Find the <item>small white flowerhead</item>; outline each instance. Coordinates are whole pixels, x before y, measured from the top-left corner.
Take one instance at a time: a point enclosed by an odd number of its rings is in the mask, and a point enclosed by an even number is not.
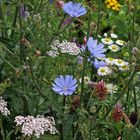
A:
[[[10,115],[10,112],[7,107],[7,102],[2,99],[4,98],[0,97],[0,113],[5,116]]]
[[[106,67],[102,67],[97,70],[98,75],[102,76],[109,75],[113,72],[112,71],[109,67],[105,66]]]
[[[124,62],[124,65],[119,67],[119,70],[124,71],[128,71],[129,69],[129,63],[128,62]]]
[[[108,49],[109,49],[113,52],[117,52],[121,49],[120,48],[118,45],[114,44],[113,44],[109,46],[108,45]]]
[[[127,43],[125,41],[121,40],[116,40],[116,44],[120,45],[121,46],[125,45]]]
[[[113,33],[111,34],[110,34],[112,38],[116,38],[114,39],[118,38],[118,35],[117,35]]]
[[[125,61],[124,61],[121,59],[115,59],[115,65],[120,66],[124,66],[125,65]]]
[[[85,75],[84,80],[85,85],[88,85],[90,82],[90,78],[86,76]],[[80,77],[79,82],[82,83],[82,78],[81,79]]]
[[[109,93],[115,93],[117,90],[117,86],[112,84],[113,83],[109,83],[105,85],[107,86],[106,87]]]
[[[80,49],[76,44],[76,43],[69,42],[65,41],[64,43],[63,41],[60,45],[60,48],[59,48],[62,54],[63,53],[68,53],[70,55],[77,55],[81,53]]]
[[[57,57],[59,54],[57,51],[51,50],[45,53],[48,53],[46,54],[52,57],[53,58]]]
[[[112,40],[109,38],[102,38],[101,41],[103,43],[109,45],[113,44],[113,40]]]
[[[103,35],[106,39],[108,35],[109,34],[105,33]]]
[[[107,64],[108,65],[114,65],[115,63],[114,59],[115,60],[114,58],[106,58],[105,61]]]

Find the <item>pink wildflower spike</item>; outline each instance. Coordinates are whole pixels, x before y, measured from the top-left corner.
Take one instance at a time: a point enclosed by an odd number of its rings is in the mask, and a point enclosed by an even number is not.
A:
[[[115,122],[118,122],[122,120],[123,116],[123,112],[122,108],[120,104],[116,104],[112,113],[112,116]]]
[[[102,79],[101,81],[100,81],[96,84],[95,85],[95,93],[97,97],[101,100],[104,100],[106,97],[108,92],[104,82]]]

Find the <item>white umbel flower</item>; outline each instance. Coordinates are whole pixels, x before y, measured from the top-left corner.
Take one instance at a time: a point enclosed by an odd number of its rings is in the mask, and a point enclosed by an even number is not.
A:
[[[105,44],[109,45],[113,44],[114,41],[109,38],[102,38],[101,41],[104,45]]]
[[[62,42],[60,45],[60,48],[59,48],[62,54],[63,53],[67,53],[71,55],[76,55],[80,54],[80,49],[76,44],[76,43],[69,42],[65,41],[66,42]]]
[[[25,117],[21,116],[16,116],[15,119],[16,126],[21,126],[21,132],[22,132],[24,136],[31,136],[33,135],[37,137],[35,138],[38,138],[46,132],[50,132],[48,133],[53,134],[57,133],[57,131],[55,127],[55,122],[53,117],[48,117],[46,118],[42,116],[37,116],[36,118],[33,116],[29,116]]]
[[[5,116],[10,115],[10,112],[7,107],[7,102],[4,101],[2,97],[0,97],[0,110],[1,114]]]
[[[59,55],[58,51],[52,50],[48,51],[47,53],[45,53],[53,58],[57,57]]]
[[[109,67],[105,66],[106,67],[102,67],[97,70],[98,75],[102,76],[109,75],[113,72],[112,71]]]
[[[108,49],[109,49],[113,52],[117,52],[121,49],[120,48],[118,45],[114,44],[113,44],[109,46],[108,45]]]

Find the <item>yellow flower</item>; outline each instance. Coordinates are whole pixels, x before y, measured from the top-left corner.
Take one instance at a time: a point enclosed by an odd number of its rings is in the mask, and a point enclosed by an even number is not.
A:
[[[112,10],[119,11],[119,10],[121,6],[118,2],[117,0],[105,0],[105,5],[106,3],[107,8],[111,8]]]

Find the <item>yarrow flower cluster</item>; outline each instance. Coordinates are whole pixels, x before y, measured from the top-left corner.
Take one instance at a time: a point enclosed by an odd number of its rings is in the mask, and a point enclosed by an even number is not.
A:
[[[105,0],[105,5],[106,3],[107,8],[112,8],[112,10],[119,11],[121,6],[118,2],[117,0]]]
[[[4,101],[2,97],[0,97],[0,110],[1,114],[5,116],[10,115],[10,112],[7,107],[7,102]]]
[[[53,85],[52,89],[56,92],[61,95],[66,95],[64,96],[71,95],[75,92],[75,91],[78,85],[77,84],[77,80],[72,77],[74,76],[68,75],[64,76],[60,75],[59,77],[55,79],[53,84],[52,87]]]
[[[69,2],[65,4],[64,4],[62,8],[63,8],[64,12],[68,14],[72,17],[78,17],[83,15],[87,13],[87,9],[86,11],[85,7],[83,7],[81,3],[77,3]]]
[[[30,116],[24,117],[20,115],[21,116],[16,116],[15,119],[16,126],[21,126],[21,132],[22,132],[24,136],[33,136],[33,135],[37,137],[35,138],[38,138],[46,132],[49,132],[51,134],[55,134],[57,133],[57,129],[55,127],[55,122],[53,117],[48,117],[46,118],[42,116],[38,116],[35,118],[34,116]]]
[[[60,53],[66,53],[70,55],[77,55],[81,53],[80,48],[76,45],[77,44],[73,42],[69,42],[65,41],[61,43],[60,44],[59,40],[55,40],[52,44],[51,46],[51,50],[47,52],[48,55],[54,58],[58,56],[60,51]]]

